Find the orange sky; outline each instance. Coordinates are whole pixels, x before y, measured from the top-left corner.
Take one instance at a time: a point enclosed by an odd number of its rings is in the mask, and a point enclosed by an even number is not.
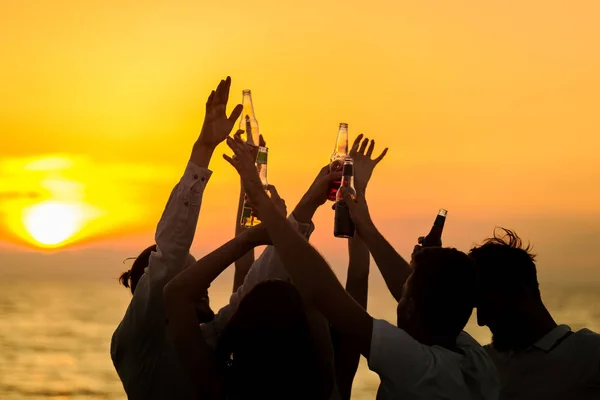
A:
[[[252,88],[258,120],[270,148],[269,179],[292,206],[332,152],[338,122],[349,122],[351,139],[362,132],[391,149],[370,184],[369,199],[375,219],[392,241],[411,241],[428,230],[438,208],[449,208],[447,244],[467,245],[488,235],[496,224],[519,227],[524,237],[551,250],[556,242],[600,232],[600,164],[598,160],[600,116],[600,26],[597,22],[600,6],[595,0],[572,2],[546,0],[483,2],[475,0],[444,2],[368,1],[241,2],[145,1],[62,2],[1,0],[0,27],[0,135],[0,243],[11,248],[32,242],[23,226],[24,212],[39,202],[52,201],[75,205],[83,216],[72,242],[82,247],[113,245],[136,248],[149,241],[170,190],[180,176],[202,121],[205,98],[221,77],[233,76],[232,101],[241,101],[241,89]],[[220,157],[222,146],[211,164],[214,174],[207,190],[198,232],[212,232],[200,246],[210,250],[232,235],[238,180],[233,170]],[[317,221],[322,229],[317,246],[331,252],[344,249],[331,235],[331,214],[320,210]],[[554,222],[540,229],[539,217]],[[581,265],[600,260],[592,254]]]

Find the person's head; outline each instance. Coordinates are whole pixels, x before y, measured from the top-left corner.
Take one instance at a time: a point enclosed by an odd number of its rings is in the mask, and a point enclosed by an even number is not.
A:
[[[301,297],[296,288],[290,283],[278,280],[260,283],[242,299],[238,309],[221,335],[217,348],[217,361],[225,378],[226,390],[230,398],[293,399],[317,399],[326,398],[330,394],[332,385],[322,373],[320,359],[313,340]]]
[[[425,247],[414,253],[411,263],[413,270],[403,287],[403,293],[397,308],[398,326],[409,333],[417,340],[430,345],[442,341],[449,343],[453,341],[463,329],[471,316],[475,302],[476,284],[476,270],[473,261],[465,254],[453,248]]]
[[[138,283],[145,271],[146,267],[148,267],[151,253],[157,251],[157,246],[154,244],[143,250],[135,259],[130,269],[121,274],[119,281],[123,286],[130,289],[133,295]],[[192,265],[195,261],[194,257],[190,254],[187,259],[185,267]],[[125,261],[132,259],[131,257]]]
[[[485,240],[482,245],[471,249],[469,255],[475,260],[479,275],[479,290],[477,304],[478,325],[483,326],[488,326],[493,335],[494,346],[500,350],[506,350],[520,347],[519,342],[522,335],[522,323],[530,319],[532,307],[542,305],[534,256],[529,245],[525,246],[515,232],[504,228],[500,228],[494,232],[494,236]]]

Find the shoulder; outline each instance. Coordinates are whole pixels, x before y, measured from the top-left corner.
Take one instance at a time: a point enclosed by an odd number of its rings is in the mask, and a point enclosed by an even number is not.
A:
[[[370,354],[368,362],[371,369],[381,374],[391,373],[395,375],[407,375],[411,376],[415,373],[419,374],[428,369],[431,362],[433,362],[433,348],[422,344],[413,338],[404,330],[384,320],[373,319],[373,325]]]

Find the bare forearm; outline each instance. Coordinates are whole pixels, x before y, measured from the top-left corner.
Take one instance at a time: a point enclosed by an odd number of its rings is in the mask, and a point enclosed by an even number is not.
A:
[[[265,226],[274,245],[288,273],[306,300],[311,301],[324,316],[334,325],[340,325],[340,329],[346,328],[352,330],[352,319],[357,316],[352,312],[362,310],[346,292],[325,260],[291,225],[275,208],[268,197],[261,192],[257,206],[262,217],[262,222]]]
[[[305,195],[299,202],[293,211],[293,215],[297,222],[304,223],[311,223],[313,217],[319,205],[312,201]]]
[[[348,241],[349,257],[349,263],[346,284],[346,291],[366,310],[367,306],[368,290],[368,282],[370,262],[370,258],[369,249],[363,239],[357,233],[354,238]]]
[[[243,255],[235,261],[235,269],[232,293],[235,293],[241,285],[242,285],[247,274],[255,260],[254,251],[253,249]],[[235,235],[238,236],[244,232],[246,228],[242,227],[240,224],[241,217],[243,209],[245,193],[241,181],[240,183],[240,194],[238,202],[238,209],[236,214],[235,227]]]
[[[252,249],[243,255],[235,261],[235,268],[233,288],[232,293],[235,293],[244,282],[245,278],[249,271],[255,260],[254,249]]]
[[[380,271],[391,293],[398,302],[402,295],[402,288],[411,271],[411,267],[398,253],[389,243],[377,229],[373,224],[361,228],[362,236]]]
[[[368,282],[370,258],[369,250],[364,241],[357,232],[353,239],[348,240],[349,260],[348,273],[346,283],[346,290],[354,299],[358,304],[366,310],[367,306],[368,288]],[[360,359],[360,351],[352,339],[348,335],[343,333],[336,329],[332,329],[332,339],[335,351],[335,370],[338,387],[341,398],[345,400],[349,400],[351,396],[352,384],[358,368]]]
[[[256,239],[253,231],[246,231],[198,261],[192,266],[183,271],[174,278],[166,287],[165,291],[170,290],[174,292],[179,296],[193,303],[201,299],[205,290],[207,290],[212,282],[217,277],[230,265],[236,260],[241,257],[257,245]]]

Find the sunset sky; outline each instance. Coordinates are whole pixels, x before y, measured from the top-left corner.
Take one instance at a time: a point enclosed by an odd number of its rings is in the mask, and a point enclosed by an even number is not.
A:
[[[495,225],[511,227],[536,245],[541,265],[559,275],[586,274],[600,264],[596,247],[600,232],[600,26],[598,1],[512,0],[497,2],[474,0],[436,1],[236,1],[60,1],[0,1],[0,247],[11,264],[1,263],[0,269],[37,262],[40,251],[75,262],[105,249],[132,256],[152,241],[154,229],[170,191],[182,173],[202,123],[206,96],[228,74],[233,79],[230,109],[241,100],[242,89],[252,89],[257,117],[269,148],[269,180],[287,200],[290,210],[331,155],[339,122],[348,122],[352,141],[360,132],[377,141],[376,152],[391,148],[369,185],[368,199],[375,222],[396,247],[406,254],[418,236],[427,233],[439,207],[449,209],[444,243],[464,250],[491,234]],[[222,144],[210,165],[214,173],[205,194],[194,250],[197,257],[230,239],[233,233],[239,178],[220,156],[229,149]],[[325,206],[316,216],[315,246],[333,262],[344,261],[345,243],[332,237],[333,212]],[[49,229],[64,238],[53,250],[43,249],[38,239]],[[121,257],[105,261],[120,263]]]

